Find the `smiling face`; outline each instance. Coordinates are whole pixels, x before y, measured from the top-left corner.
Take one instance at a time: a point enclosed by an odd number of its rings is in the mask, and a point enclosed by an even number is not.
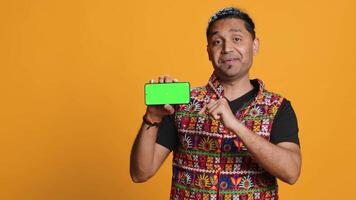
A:
[[[208,43],[207,50],[209,55],[209,59],[212,63],[216,74],[221,80],[225,80],[227,81],[240,79],[241,77],[248,76],[248,73],[253,61],[253,57],[257,52],[259,47],[259,43],[258,39],[253,39],[250,33],[246,29],[243,20],[235,18],[227,18],[216,21],[211,28],[211,33],[208,38]]]

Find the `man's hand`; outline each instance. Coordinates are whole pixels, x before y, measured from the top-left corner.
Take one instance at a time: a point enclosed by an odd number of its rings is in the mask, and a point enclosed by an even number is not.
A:
[[[149,125],[142,123],[141,127],[133,145],[131,152],[130,163],[130,174],[133,181],[137,183],[146,181],[156,173],[160,167],[171,151],[167,148],[157,143],[156,144],[157,139],[158,127],[150,128],[145,128]],[[159,106],[148,106],[146,110],[146,115],[149,121],[154,122],[161,122],[163,117],[174,113],[174,108],[170,105],[161,105]],[[177,80],[172,78],[168,76],[160,76],[158,81],[159,83],[178,82]],[[156,83],[152,79],[149,83]]]
[[[227,100],[224,98],[217,100],[212,100],[206,105],[203,108],[198,114],[202,114],[207,111],[211,115],[217,120],[221,120],[225,127],[237,135],[238,135],[247,148],[253,158],[257,163],[271,174],[277,177],[283,181],[290,184],[294,184],[297,180],[299,176],[301,168],[301,160],[299,146],[296,144],[289,142],[282,142],[276,145],[271,143],[255,133],[242,124],[234,115],[231,110]]]
[[[175,110],[174,110],[173,106],[172,106],[168,104],[164,104],[166,105],[151,106],[147,106],[146,114],[150,121],[156,122],[160,122],[161,121],[163,117],[173,114]],[[163,76],[159,76],[158,82],[161,83],[167,83],[174,82],[178,82],[178,80],[176,79],[171,78],[170,76],[165,75]],[[155,79],[154,81],[153,79],[148,82],[150,83],[155,83]]]
[[[199,113],[199,114],[203,114],[206,110],[211,115],[217,120],[221,119],[221,120],[225,127],[231,130],[232,130],[235,125],[236,127],[236,123],[240,123],[239,122],[234,115],[228,103],[227,99],[223,98],[220,99],[216,100],[213,100],[213,99],[206,105],[205,105]]]

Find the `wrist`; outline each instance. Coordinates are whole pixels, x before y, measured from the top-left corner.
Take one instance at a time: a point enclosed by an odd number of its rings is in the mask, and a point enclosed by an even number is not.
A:
[[[237,134],[238,132],[239,129],[240,131],[241,127],[242,126],[243,126],[241,122],[237,119],[235,117],[234,124],[233,122],[231,127],[229,127],[229,130]]]
[[[147,115],[146,113],[143,117],[143,123],[147,125],[148,126],[147,129],[152,128],[150,127],[154,127],[158,128],[160,126],[161,122],[161,121],[158,122],[152,121],[148,119]]]

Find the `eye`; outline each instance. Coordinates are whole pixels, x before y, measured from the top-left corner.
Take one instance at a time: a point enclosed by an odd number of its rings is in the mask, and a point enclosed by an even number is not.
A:
[[[222,43],[221,40],[213,40],[212,43],[215,47],[215,45],[220,45]]]
[[[236,38],[233,38],[234,42],[240,42],[241,40],[242,39],[238,37],[234,37]]]

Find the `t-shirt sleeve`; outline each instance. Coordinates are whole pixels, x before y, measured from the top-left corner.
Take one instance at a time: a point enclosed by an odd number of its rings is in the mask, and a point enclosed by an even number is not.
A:
[[[164,117],[161,124],[160,124],[157,135],[156,143],[157,143],[167,148],[172,151],[173,150],[175,149],[177,140],[177,131],[176,127],[174,123],[174,115],[171,115]]]
[[[277,144],[281,142],[292,142],[297,144],[300,145],[299,141],[298,132],[299,131],[298,126],[296,115],[292,107],[290,102],[286,99],[284,99],[279,109],[276,114],[272,127],[270,138],[270,140],[273,144]]]

